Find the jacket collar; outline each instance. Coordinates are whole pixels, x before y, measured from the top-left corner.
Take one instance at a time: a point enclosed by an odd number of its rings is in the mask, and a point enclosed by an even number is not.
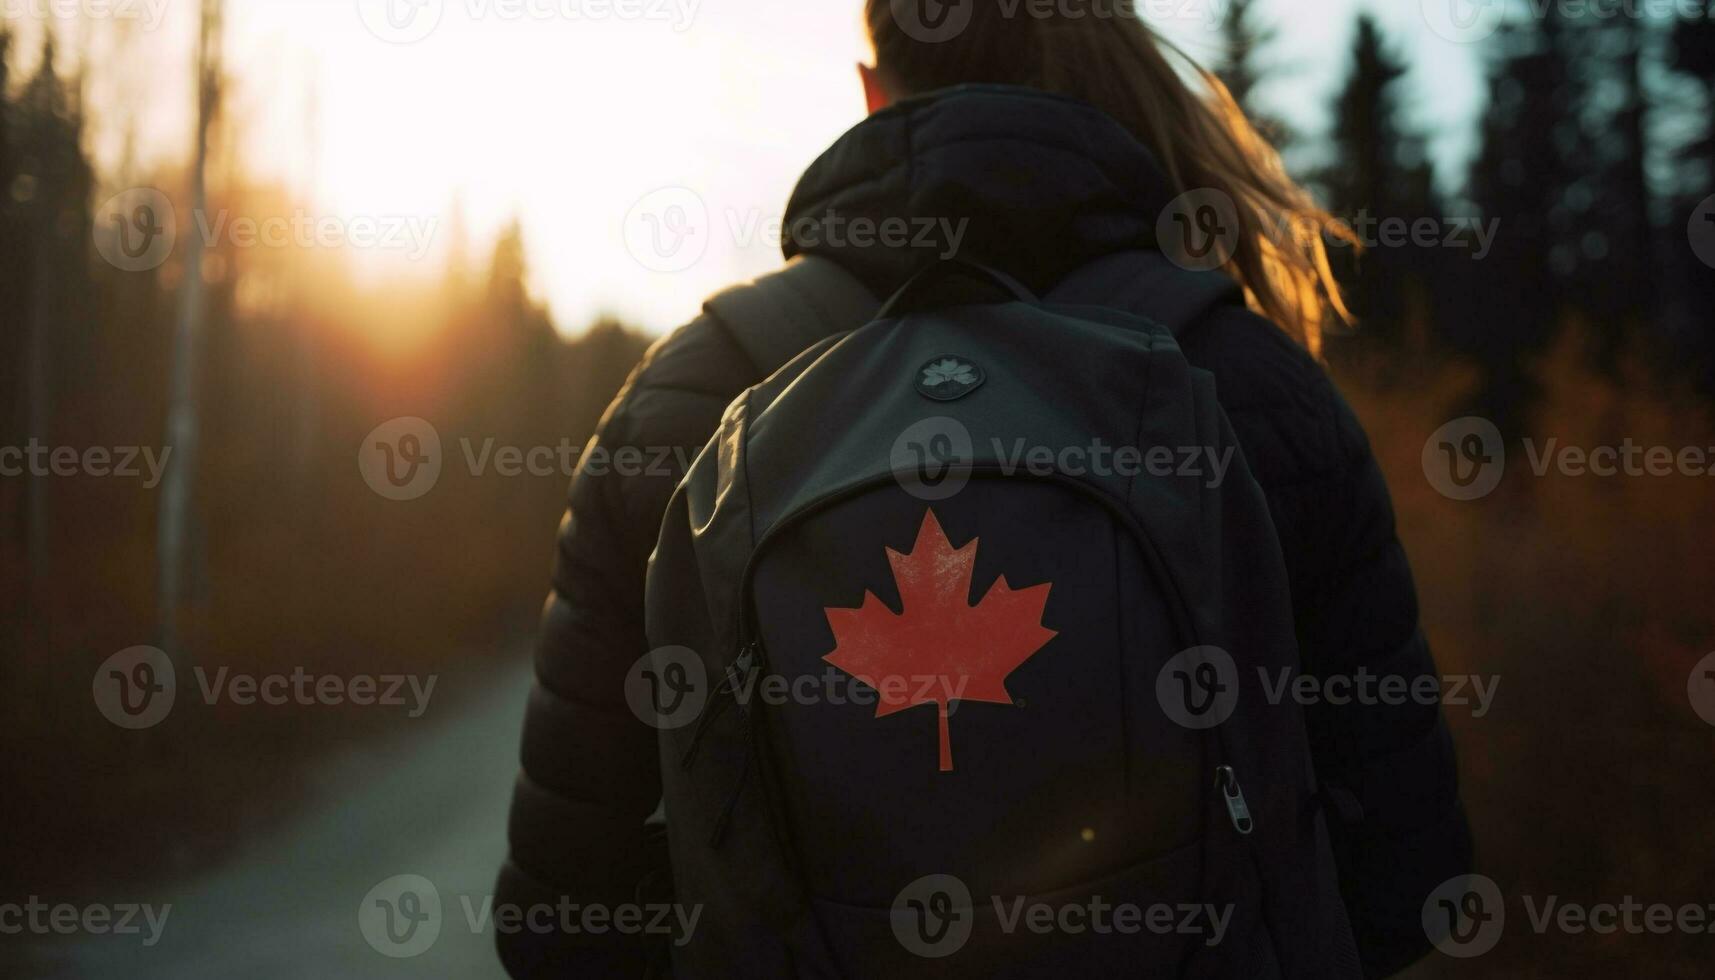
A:
[[[1174,195],[1152,154],[1118,122],[1087,103],[1026,88],[982,85],[955,87],[902,102],[870,116],[833,144],[803,175],[787,208],[786,256],[817,254],[835,259],[878,292],[887,292],[924,266],[955,253],[993,264],[1041,291],[1072,269],[1115,251],[1154,247],[1156,220]]]

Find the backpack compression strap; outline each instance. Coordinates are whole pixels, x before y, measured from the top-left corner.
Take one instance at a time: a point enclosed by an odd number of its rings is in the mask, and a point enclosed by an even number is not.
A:
[[[1244,291],[1234,279],[1219,271],[1193,271],[1176,265],[1159,251],[1132,251],[1111,254],[1069,274],[1046,297],[1050,303],[1103,306],[1145,317],[1165,326],[1177,337],[1222,306],[1244,306]]]
[[[832,260],[818,256],[799,256],[790,261],[783,269],[714,296],[705,303],[705,310],[720,320],[763,376],[770,375],[808,348],[834,334],[856,329],[873,319],[881,302],[858,280]]]

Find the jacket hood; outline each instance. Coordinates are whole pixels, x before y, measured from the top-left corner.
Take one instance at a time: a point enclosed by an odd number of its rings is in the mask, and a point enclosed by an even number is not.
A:
[[[1041,291],[1073,269],[1114,251],[1154,247],[1156,221],[1174,195],[1152,153],[1117,121],[1087,103],[1026,88],[984,85],[952,88],[901,102],[867,118],[834,143],[803,175],[787,207],[785,255],[816,254],[835,259],[878,292],[887,293],[921,267],[956,254],[988,262]]]

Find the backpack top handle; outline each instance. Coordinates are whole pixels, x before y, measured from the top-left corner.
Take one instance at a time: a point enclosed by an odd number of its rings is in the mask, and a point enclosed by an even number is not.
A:
[[[1039,305],[1040,299],[1019,281],[1008,274],[971,259],[957,257],[938,262],[914,275],[887,301],[876,315],[877,320],[894,318],[909,312],[938,306],[959,305],[968,303],[1013,301]],[[933,289],[958,280],[963,289]]]

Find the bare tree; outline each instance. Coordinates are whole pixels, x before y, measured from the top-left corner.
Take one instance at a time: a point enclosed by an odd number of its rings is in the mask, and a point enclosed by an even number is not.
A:
[[[179,619],[186,596],[187,573],[194,565],[194,544],[197,527],[195,485],[199,429],[198,364],[204,307],[204,252],[208,244],[195,233],[187,249],[180,308],[173,344],[166,443],[172,447],[163,481],[157,531],[159,641],[162,648],[178,660],[185,660]],[[203,0],[196,58],[197,110],[191,195],[193,229],[207,206],[206,178],[210,131],[219,107],[222,82],[221,51],[224,0]]]

